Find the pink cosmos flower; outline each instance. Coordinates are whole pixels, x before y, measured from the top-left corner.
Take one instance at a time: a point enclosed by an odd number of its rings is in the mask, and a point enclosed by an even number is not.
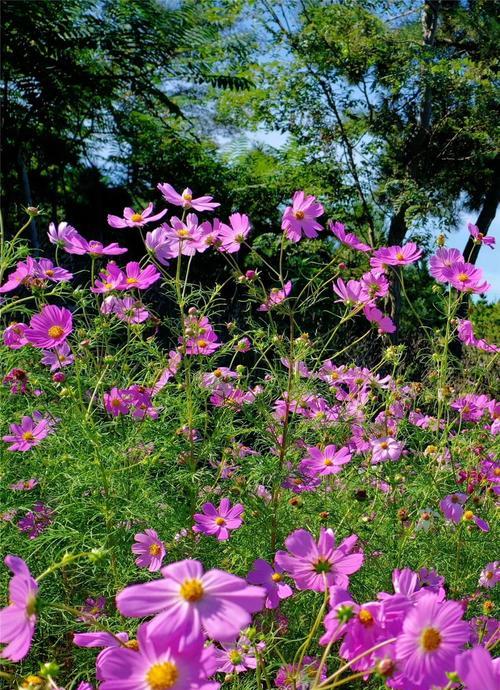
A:
[[[56,229],[55,223],[50,223],[49,227],[48,236],[49,241],[70,254],[81,255],[85,254],[87,250],[85,245],[86,241],[77,231],[74,227],[70,226],[67,222],[61,222]]]
[[[130,409],[130,401],[126,391],[113,387],[109,393],[104,393],[103,400],[106,411],[114,417],[120,416],[121,414],[126,415]]]
[[[54,511],[49,507],[39,500],[33,505],[33,510],[29,511],[18,521],[17,526],[20,531],[26,534],[31,540],[36,538],[52,524],[53,520]]]
[[[349,583],[348,576],[360,569],[363,562],[363,553],[351,553],[358,537],[354,534],[345,539],[335,549],[335,536],[333,530],[321,527],[318,543],[307,530],[301,529],[296,530],[289,535],[285,541],[288,552],[278,551],[275,558],[275,562],[294,579],[298,589],[306,589],[322,592],[325,588],[335,585],[347,588]]]
[[[25,370],[18,368],[13,368],[3,377],[2,384],[10,386],[10,392],[13,394],[21,394],[26,392],[27,390],[29,380],[27,372]]]
[[[470,234],[474,239],[475,243],[479,245],[483,244],[493,249],[496,242],[495,238],[484,234],[480,232],[478,227],[470,223],[468,225],[468,230]]]
[[[305,656],[299,668],[299,663],[293,664],[286,664],[279,669],[274,681],[275,686],[284,690],[309,690],[312,682],[315,678],[320,664],[320,659],[309,656]],[[325,663],[321,670],[320,677],[320,681],[326,680],[327,674],[327,667]]]
[[[350,279],[347,283],[341,278],[338,278],[337,281],[332,281],[332,289],[341,298],[335,302],[342,302],[349,306],[353,306],[367,302],[371,299],[368,295],[366,290],[360,281]]]
[[[130,324],[138,324],[146,321],[149,317],[149,312],[144,307],[141,302],[131,297],[122,298],[111,298],[113,300],[107,313],[112,313],[120,320]]]
[[[378,298],[385,297],[389,292],[389,282],[385,274],[374,270],[364,273],[360,282],[366,293],[368,299],[371,300]]]
[[[28,325],[21,323],[11,323],[4,331],[2,335],[4,345],[13,350],[17,350],[29,343],[26,337],[26,332],[28,329]]]
[[[60,346],[56,347],[51,350],[42,350],[43,359],[41,359],[41,363],[50,367],[50,371],[56,371],[63,367],[71,365],[74,361],[74,357],[67,342],[63,342]]]
[[[292,206],[285,209],[282,220],[282,229],[289,240],[296,243],[301,239],[302,235],[308,238],[316,238],[318,235],[317,231],[323,228],[315,219],[323,214],[324,210],[322,206],[313,195],[306,196],[303,191],[295,191],[292,201]]]
[[[81,616],[77,620],[92,624],[94,623],[105,614],[106,602],[106,598],[103,596],[99,596],[95,598],[90,597],[86,599],[84,604],[81,608]]]
[[[36,612],[36,599],[38,591],[38,585],[32,576],[25,561],[16,556],[7,555],[4,560],[5,564],[12,571],[13,576],[9,584],[9,605],[0,610],[0,644],[8,645],[0,651],[0,657],[15,662],[20,661],[28,654],[34,634],[37,619]]]
[[[457,524],[461,521],[464,511],[463,505],[465,504],[469,497],[463,493],[457,493],[448,495],[440,501],[440,508],[445,518]]]
[[[109,225],[114,228],[141,227],[149,223],[157,221],[163,217],[167,213],[166,209],[152,216],[153,206],[151,202],[144,210],[139,213],[128,207],[124,209],[123,218],[110,214],[108,214],[107,220]]]
[[[85,241],[86,253],[92,257],[120,255],[126,253],[128,249],[119,246],[118,243],[111,243],[105,246],[100,242],[95,240]]]
[[[62,344],[73,330],[72,325],[72,314],[68,309],[54,305],[47,305],[42,308],[40,313],[33,316],[30,321],[30,326],[25,333],[27,339],[34,347],[41,348],[53,348]]]
[[[215,657],[217,666],[216,671],[220,673],[231,674],[235,673],[237,674],[245,672],[250,669],[255,669],[257,665],[257,660],[251,644],[247,637],[243,635],[237,642],[222,644],[222,649],[218,648],[215,649]]]
[[[163,370],[152,389],[152,396],[156,395],[159,391],[163,389],[167,383],[177,372],[182,360],[182,355],[178,352],[173,350],[169,352],[169,358],[167,368]]]
[[[427,593],[420,597],[405,618],[402,633],[398,637],[396,644],[396,656],[404,675],[412,682],[422,687],[444,686],[449,682],[446,673],[454,670],[455,657],[470,637],[468,623],[462,620],[463,614],[463,607],[455,601],[441,601],[439,595],[432,593]]]
[[[9,489],[16,491],[27,491],[31,490],[36,487],[39,483],[37,479],[33,478],[28,480],[23,480],[9,485]]]
[[[474,334],[472,322],[468,320],[458,320],[458,324],[457,333],[458,337],[464,344],[475,347],[486,352],[500,352],[500,348],[493,344],[488,343],[483,339],[478,339]]]
[[[202,533],[216,537],[219,541],[229,539],[231,531],[237,529],[241,526],[243,521],[241,517],[244,511],[244,506],[238,503],[231,507],[230,502],[228,498],[223,498],[218,508],[209,502],[203,504],[202,509],[203,513],[197,513],[194,515],[195,525],[192,530],[198,533]]]
[[[166,554],[165,546],[163,542],[159,537],[156,531],[152,529],[145,529],[144,533],[139,533],[135,534],[134,539],[136,543],[132,545],[131,549],[133,553],[139,555],[135,561],[136,565],[141,568],[147,568],[150,572],[154,572],[160,570],[162,562]]]
[[[422,257],[422,250],[413,242],[409,242],[402,246],[395,246],[383,247],[374,251],[372,258],[370,260],[371,267],[380,270],[384,270],[388,266],[404,266],[415,262]]]
[[[168,225],[164,224],[150,232],[147,232],[145,240],[145,245],[148,251],[154,255],[158,262],[165,266],[169,266],[169,259],[174,258],[177,254],[174,245],[177,243],[173,243],[166,230],[167,226]]]
[[[488,563],[481,572],[478,585],[491,589],[500,581],[500,561],[493,561],[495,562]]]
[[[463,256],[459,250],[454,248],[449,249],[441,248],[430,258],[430,264],[429,273],[439,282],[446,283],[447,279],[444,274],[444,270],[449,268],[457,263],[465,261]]]
[[[91,287],[91,291],[95,294],[105,294],[115,290],[118,290],[125,280],[125,275],[121,269],[112,261],[107,264],[106,268],[101,270],[99,274],[99,278],[96,279],[93,287]]]
[[[355,250],[365,252],[372,252],[372,247],[360,241],[358,237],[353,233],[346,233],[344,224],[338,222],[329,222],[328,227],[341,243]]]
[[[391,461],[395,461],[399,459],[403,450],[403,444],[392,437],[387,436],[371,440],[370,442],[372,446],[372,453],[371,464],[375,465],[389,460]]]
[[[234,213],[229,218],[229,225],[222,223],[220,226],[217,239],[220,240],[220,251],[230,253],[238,252],[242,244],[246,239],[250,231],[250,222],[247,215],[238,213]]]
[[[138,262],[133,261],[126,264],[124,273],[122,273],[122,278],[117,287],[120,290],[126,290],[134,288],[141,289],[146,289],[161,278],[161,275],[154,266],[150,264],[142,268]]]
[[[193,199],[191,188],[186,188],[180,195],[169,183],[161,183],[156,186],[170,204],[181,206],[186,209],[193,208],[198,211],[211,211],[221,204],[213,201],[211,196],[204,196]]]
[[[164,626],[152,628],[150,624],[140,624],[137,633],[137,648],[122,646],[111,646],[99,655],[98,670],[99,690],[165,690],[179,688],[179,690],[218,690],[220,683],[208,681],[208,677],[214,673],[216,669],[213,645],[205,647],[203,638],[200,633],[187,639],[176,628],[173,622],[165,621]]]
[[[265,607],[269,609],[273,609],[277,608],[282,600],[292,596],[293,592],[292,588],[284,581],[283,572],[279,565],[272,566],[266,561],[262,559],[255,559],[253,566],[247,577],[247,581],[251,584],[264,586],[266,593]]]
[[[456,657],[455,662],[455,669],[465,690],[488,690],[500,687],[500,660],[492,658],[488,650],[481,646],[475,646]]]
[[[317,447],[307,447],[308,456],[301,461],[299,467],[300,472],[311,477],[325,476],[339,473],[343,465],[347,463],[351,460],[352,456],[348,448],[344,447],[337,449],[336,445],[327,445],[323,451]]]
[[[155,629],[171,628],[183,631],[188,639],[196,638],[203,629],[209,638],[221,641],[233,641],[243,628],[249,625],[252,613],[262,609],[266,593],[263,588],[249,585],[242,579],[220,570],[213,570],[203,573],[202,564],[195,560],[182,560],[161,569],[163,579],[130,586],[116,596],[117,607],[121,614],[130,617],[142,617],[152,614],[159,614],[148,624]]]
[[[447,268],[443,269],[442,275],[446,282],[448,282],[456,289],[462,292],[475,293],[485,293],[490,289],[491,285],[483,280],[482,270],[467,262],[458,262]]]
[[[208,249],[208,245],[202,241],[202,236],[203,230],[210,227],[210,223],[203,223],[199,226],[198,219],[195,213],[190,213],[186,217],[184,221],[174,216],[171,217],[169,225],[165,223],[162,227],[165,231],[166,240],[170,245],[172,257],[177,257],[180,255],[193,256],[198,252],[203,252]]]
[[[290,295],[292,288],[292,281],[288,281],[288,282],[284,284],[283,288],[273,288],[270,292],[264,303],[258,307],[257,311],[263,312],[267,312],[282,302]]]
[[[24,452],[39,444],[41,441],[51,433],[51,424],[45,419],[35,419],[29,416],[23,416],[21,424],[10,424],[10,434],[2,437],[4,441],[12,444],[6,449],[10,451],[19,451]]]

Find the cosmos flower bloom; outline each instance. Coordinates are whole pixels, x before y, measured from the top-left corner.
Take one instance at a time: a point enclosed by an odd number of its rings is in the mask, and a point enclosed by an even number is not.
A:
[[[103,595],[96,598],[87,598],[84,604],[81,608],[81,617],[76,619],[87,623],[93,623],[103,616],[105,613],[106,599]]]
[[[238,674],[246,671],[250,669],[255,669],[257,665],[257,660],[251,644],[247,637],[242,635],[237,642],[223,644],[222,648],[215,648],[216,672],[230,674],[234,673]]]
[[[303,191],[295,191],[292,201],[292,206],[285,209],[282,220],[282,229],[289,240],[295,243],[299,241],[303,235],[308,238],[316,238],[318,235],[318,230],[322,230],[322,227],[315,219],[323,214],[324,210],[322,205],[311,195],[306,196]]]
[[[122,615],[130,617],[142,617],[152,614],[158,614],[148,625],[160,630],[165,627],[183,631],[188,639],[197,638],[201,630],[205,631],[208,637],[221,641],[233,641],[244,627],[249,625],[252,613],[262,609],[266,593],[263,588],[249,585],[242,579],[220,570],[211,570],[205,573],[201,563],[195,560],[183,560],[162,568],[163,579],[127,587],[116,597],[117,607]]]
[[[479,229],[476,225],[469,223],[468,226],[468,230],[470,234],[474,239],[475,243],[479,245],[483,244],[493,249],[496,242],[495,237],[487,236],[479,231]]]
[[[320,664],[320,659],[309,656],[305,656],[302,661],[302,665],[294,664],[286,664],[279,669],[274,682],[275,686],[283,690],[309,690],[311,684],[315,678]],[[327,674],[327,668],[326,664],[321,668],[320,681],[326,680]]]
[[[372,252],[372,247],[360,241],[358,237],[353,233],[347,233],[343,224],[339,222],[329,222],[328,227],[341,243],[355,250],[365,252]]]
[[[130,409],[129,399],[125,391],[114,387],[108,392],[104,393],[103,398],[105,410],[114,417],[122,415],[120,414],[127,415]]]
[[[493,561],[495,562],[488,563],[481,572],[479,580],[479,585],[490,589],[494,587],[500,580],[500,561]]]
[[[353,306],[367,302],[371,299],[368,295],[366,290],[360,281],[354,280],[348,280],[347,284],[342,278],[338,278],[337,281],[332,281],[332,290],[341,298],[335,302],[342,302],[349,306]]]
[[[218,690],[220,684],[207,679],[215,672],[216,666],[213,646],[205,647],[203,637],[199,632],[188,640],[175,627],[175,623],[166,621],[162,628],[145,624],[140,625],[137,632],[137,644],[135,648],[123,646],[112,646],[99,655],[98,674],[101,690],[164,690],[176,688],[190,690]]]
[[[25,370],[18,368],[13,368],[3,377],[2,384],[10,386],[10,392],[13,394],[21,394],[26,392],[29,380],[27,372]]]
[[[16,350],[28,344],[28,341],[26,337],[26,332],[28,329],[28,325],[21,323],[11,323],[4,331],[2,335],[3,342],[9,349]]]
[[[369,300],[384,297],[389,293],[389,282],[385,274],[374,270],[371,270],[363,275],[360,281],[361,285],[364,289]]]
[[[482,270],[467,262],[456,262],[448,268],[443,269],[442,275],[446,282],[450,283],[454,288],[462,292],[475,293],[485,293],[490,289],[491,285],[483,280]]]
[[[289,281],[284,284],[283,288],[273,288],[270,292],[264,303],[258,307],[257,311],[263,312],[267,312],[282,302],[290,295],[292,288],[292,281]]]
[[[100,242],[95,240],[89,240],[91,241],[84,240],[86,251],[91,257],[108,256],[120,255],[126,253],[129,249],[118,246],[118,243],[111,243],[105,246]]]
[[[171,249],[170,253],[174,258],[180,255],[193,256],[198,252],[204,252],[209,246],[201,240],[205,230],[208,231],[211,227],[209,223],[205,222],[200,225],[196,214],[190,212],[183,221],[175,216],[171,217],[169,226],[166,222],[162,227],[165,231],[166,237]]]
[[[23,416],[20,424],[10,424],[10,434],[3,436],[3,441],[12,444],[6,449],[12,451],[19,451],[24,452],[29,450],[38,444],[51,433],[51,426],[47,419],[36,419],[29,416]]]
[[[0,652],[0,657],[15,662],[20,661],[28,654],[34,634],[37,619],[36,612],[36,600],[38,592],[38,585],[32,576],[25,561],[16,556],[7,555],[4,560],[5,565],[11,570],[13,576],[9,584],[9,605],[0,610],[0,644],[6,645]]]
[[[25,334],[27,339],[34,347],[51,349],[62,344],[73,330],[72,325],[72,314],[68,309],[54,305],[47,305],[42,308],[40,313],[33,316],[30,321],[30,325]]]
[[[192,208],[198,211],[211,211],[221,204],[217,202],[213,202],[211,196],[204,196],[196,198],[193,198],[192,191],[190,188],[185,188],[181,195],[168,183],[161,183],[157,185],[158,190],[162,193],[166,201],[174,205],[181,206],[186,209]]]
[[[483,339],[478,339],[474,334],[472,322],[464,319],[465,320],[458,320],[458,324],[457,333],[458,337],[464,344],[475,347],[486,352],[492,352],[490,353],[500,352],[500,347],[489,343]]]
[[[469,497],[463,493],[453,493],[455,494],[448,495],[440,501],[440,508],[445,518],[457,524],[461,521],[464,511],[463,507]]]
[[[133,553],[139,555],[135,561],[136,565],[141,568],[147,568],[150,572],[154,572],[160,570],[162,562],[166,554],[166,550],[163,542],[159,537],[156,531],[152,529],[145,529],[144,533],[139,533],[135,534],[134,539],[136,543],[132,545],[131,549]]]
[[[388,266],[404,266],[415,262],[422,257],[422,250],[413,242],[409,242],[402,246],[395,246],[383,247],[375,250],[370,260],[370,264],[373,269],[384,270]]]
[[[454,659],[469,638],[469,627],[467,622],[463,621],[463,607],[455,601],[441,601],[439,595],[432,593],[427,593],[420,597],[404,619],[402,632],[396,642],[396,656],[403,674],[412,682],[422,687],[444,686],[449,682],[445,672],[454,671]]]
[[[16,491],[27,491],[31,490],[36,487],[39,483],[37,479],[33,478],[28,480],[22,480],[13,484],[9,485],[9,489]]]
[[[112,313],[120,320],[130,324],[138,324],[146,321],[149,317],[149,312],[144,307],[141,302],[131,297],[122,298],[112,298],[111,308],[108,313]]]
[[[169,358],[167,367],[161,373],[152,389],[152,396],[156,395],[159,391],[163,389],[167,383],[177,372],[182,360],[182,355],[178,352],[172,349],[169,353]]]
[[[276,564],[272,566],[266,561],[262,559],[256,559],[253,564],[252,568],[247,577],[247,581],[251,584],[263,586],[266,592],[265,608],[272,609],[277,608],[282,600],[292,596],[293,592],[292,588],[284,581],[283,571],[281,567]]]
[[[436,252],[430,259],[429,264],[430,264],[429,271],[432,276],[439,282],[446,283],[447,279],[444,274],[444,271],[457,263],[465,261],[463,256],[459,250],[454,248],[447,249],[445,248],[439,248]]]
[[[217,239],[220,240],[220,245],[219,250],[223,252],[232,253],[239,251],[242,243],[246,240],[250,231],[250,222],[247,215],[238,213],[233,213],[229,218],[229,225],[221,223],[218,233]]]
[[[128,207],[123,210],[123,219],[116,215],[108,214],[107,220],[109,225],[115,228],[138,227],[142,227],[146,224],[160,220],[168,211],[166,209],[152,216],[153,206],[151,202],[146,208],[139,213]]]
[[[12,291],[22,285],[42,287],[49,281],[57,283],[71,280],[74,277],[72,273],[60,267],[55,266],[51,260],[47,259],[42,259],[38,260],[27,257],[26,261],[19,261],[15,270],[9,276],[7,281],[0,289],[0,293]]]
[[[28,512],[25,516],[18,521],[17,526],[21,532],[25,533],[31,541],[37,537],[52,524],[53,520],[54,511],[39,500],[33,505],[33,510]]]
[[[348,448],[344,447],[337,449],[336,445],[327,445],[324,450],[314,446],[307,448],[308,454],[300,463],[299,470],[307,476],[325,476],[339,473],[343,465],[347,463],[351,460],[352,456]]]
[[[291,533],[284,542],[289,552],[278,551],[275,558],[275,562],[294,579],[298,589],[306,589],[322,592],[328,587],[335,585],[347,588],[349,583],[349,575],[360,569],[363,562],[363,553],[351,553],[357,540],[357,535],[352,535],[345,539],[335,549],[335,536],[333,530],[321,527],[319,539],[317,543],[306,529],[298,529]]]
[[[85,245],[86,241],[77,231],[77,230],[66,222],[62,222],[56,227],[54,223],[49,224],[48,238],[51,243],[61,248],[69,254],[82,255],[87,252]]]
[[[371,463],[376,464],[390,460],[391,461],[395,461],[399,459],[403,450],[403,444],[392,437],[387,436],[382,438],[372,439],[370,442],[372,446],[372,454]]]
[[[467,690],[479,690],[494,689],[500,687],[500,663],[498,659],[493,659],[486,648],[482,646],[476,646],[458,655],[455,660],[455,670],[458,675],[463,686]]]
[[[116,288],[122,290],[126,290],[134,288],[142,289],[146,289],[161,278],[161,275],[154,266],[150,264],[142,268],[138,262],[133,261],[126,263],[125,270],[122,274],[121,280]]]
[[[56,347],[51,350],[42,350],[42,356],[41,363],[49,367],[52,372],[64,367],[71,365],[74,361],[74,357],[67,342],[63,342],[60,346]]]
[[[169,266],[169,259],[173,258],[177,255],[174,244],[166,231],[166,223],[151,231],[147,232],[145,240],[145,245],[148,251],[154,255],[158,262],[165,266]]]
[[[238,503],[231,507],[230,502],[228,498],[222,498],[218,508],[217,508],[210,502],[203,504],[202,509],[203,513],[197,513],[194,515],[195,525],[192,531],[214,536],[219,540],[227,540],[230,536],[230,532],[240,527],[243,522],[242,515],[244,511],[244,506]]]

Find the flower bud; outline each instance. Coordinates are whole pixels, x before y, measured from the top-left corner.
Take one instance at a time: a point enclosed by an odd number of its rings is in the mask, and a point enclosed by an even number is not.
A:
[[[41,676],[51,676],[51,677],[55,676],[59,673],[60,669],[59,665],[55,662],[45,662],[41,667],[39,672]]]
[[[52,381],[55,383],[61,383],[65,381],[66,377],[64,373],[59,371],[56,371],[52,376]]]

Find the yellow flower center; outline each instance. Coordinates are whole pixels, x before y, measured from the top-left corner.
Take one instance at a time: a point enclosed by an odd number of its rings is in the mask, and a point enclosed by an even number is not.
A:
[[[473,511],[469,510],[466,510],[463,515],[463,519],[467,521],[471,521],[474,517],[474,515]]]
[[[192,196],[191,194],[187,192],[183,192],[182,197],[185,201],[190,201],[192,200]]]
[[[302,220],[305,216],[304,212],[302,210],[298,210],[293,213],[294,217],[298,220]]]
[[[216,378],[220,378],[222,376],[222,372],[221,369],[216,369],[213,373],[213,374]]]
[[[469,281],[469,276],[465,273],[461,273],[457,275],[457,280],[464,283]]]
[[[198,347],[203,348],[205,348],[208,344],[206,340],[201,339],[197,341],[197,343]]]
[[[161,547],[158,543],[154,543],[149,546],[149,554],[152,556],[156,556],[160,554],[161,552]]]
[[[55,339],[59,338],[64,334],[64,330],[61,326],[55,325],[51,326],[48,330],[48,336],[51,338]]]
[[[401,252],[399,252],[395,255],[397,260],[401,261],[405,258],[403,253]]]
[[[283,578],[281,574],[276,572],[271,576],[271,578],[274,582],[278,582],[282,581]]]
[[[361,608],[358,613],[358,621],[365,626],[371,626],[374,622],[373,616],[372,615],[369,610]]]
[[[331,466],[333,465],[333,461],[330,459],[328,458],[324,460],[324,465],[327,466]]]
[[[170,690],[178,679],[179,675],[178,669],[174,663],[167,661],[166,662],[154,664],[149,670],[146,676],[147,681],[151,690]]]
[[[109,289],[113,288],[113,284],[109,282],[105,282],[104,284],[103,282],[103,286],[107,289]]]
[[[431,652],[436,650],[441,646],[442,638],[440,632],[434,628],[430,627],[424,629],[421,635],[420,642],[423,651],[427,652]]]
[[[385,449],[387,449],[389,446],[388,442],[384,441],[380,443],[380,448]]]
[[[39,686],[43,685],[44,681],[43,679],[38,676],[32,675],[28,675],[30,676],[27,676],[23,683],[22,687],[24,688],[28,688],[34,686]]]
[[[23,440],[27,441],[31,441],[34,440],[34,436],[32,432],[26,431],[28,432],[24,432],[22,435]]]
[[[136,284],[138,283],[138,279],[134,277],[128,277],[126,280],[127,284]]]
[[[490,580],[491,579],[495,576],[494,575],[493,571],[487,571],[486,574],[486,579]]]
[[[181,597],[187,601],[191,603],[195,602],[201,599],[204,595],[204,590],[202,582],[198,579],[186,579],[182,584],[180,590]]]
[[[49,269],[45,271],[45,274],[50,277],[52,277],[54,274],[54,270],[50,269]]]
[[[135,639],[131,639],[124,643],[125,647],[131,649],[135,651],[139,651],[139,644],[137,640]]]
[[[139,222],[143,221],[143,219],[142,215],[138,213],[134,213],[131,217],[131,221],[134,222]]]
[[[178,237],[183,238],[188,237],[189,235],[189,230],[186,228],[182,228],[177,231],[177,233]]]
[[[241,653],[237,650],[231,650],[228,655],[230,660],[233,665],[237,665],[242,663],[243,659]]]
[[[220,526],[224,525],[225,523],[225,522],[224,518],[220,517],[218,517],[215,519],[215,523]]]
[[[120,399],[119,399],[116,398],[111,400],[111,406],[116,408],[121,406],[122,402]]]

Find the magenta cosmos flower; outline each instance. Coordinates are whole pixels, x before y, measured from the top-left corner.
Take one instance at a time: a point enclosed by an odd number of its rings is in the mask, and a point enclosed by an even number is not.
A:
[[[292,288],[292,281],[288,281],[288,282],[284,284],[283,288],[273,288],[270,292],[264,303],[258,307],[257,311],[264,312],[268,312],[274,307],[281,303],[290,295]]]
[[[128,262],[125,267],[125,271],[122,275],[122,279],[117,286],[119,290],[127,290],[132,288],[145,289],[149,287],[161,278],[161,275],[154,266],[150,264],[142,268],[138,262]]]
[[[3,560],[14,575],[9,584],[9,605],[0,611],[0,644],[8,645],[0,651],[0,657],[15,662],[20,661],[28,654],[35,629],[36,621],[36,599],[38,591],[38,585],[32,576],[25,561],[16,556],[9,555]]]
[[[445,672],[454,671],[454,658],[469,639],[469,624],[463,620],[463,607],[455,601],[441,601],[439,595],[430,592],[420,597],[405,618],[402,632],[398,637],[396,644],[396,656],[402,672],[409,680],[423,688],[430,688],[434,686],[444,686],[449,682]]]
[[[453,264],[448,268],[443,269],[442,274],[445,281],[450,283],[454,288],[461,292],[478,293],[482,293],[486,292],[490,289],[491,285],[483,280],[483,275],[481,269],[468,262],[458,262]]]
[[[177,630],[173,621],[165,621],[164,626],[152,628],[150,624],[139,625],[137,636],[137,648],[123,646],[111,646],[99,655],[98,668],[98,676],[101,690],[218,690],[221,684],[207,680],[216,670],[214,650],[212,645],[205,647],[203,638],[200,633],[188,640]]]
[[[214,536],[219,540],[227,540],[230,536],[231,531],[237,529],[241,526],[243,521],[241,517],[244,511],[244,506],[238,503],[231,507],[230,502],[228,498],[223,498],[217,508],[210,502],[203,504],[202,509],[203,513],[197,513],[194,515],[195,525],[192,531]]]
[[[483,244],[493,249],[496,242],[495,238],[490,236],[486,236],[484,233],[480,232],[478,227],[470,223],[468,225],[468,230],[470,234],[473,238],[475,243],[479,245]]]
[[[458,338],[465,344],[487,352],[500,352],[500,347],[489,343],[483,339],[477,338],[474,334],[472,322],[468,320],[458,320],[457,331]]]
[[[245,672],[250,669],[255,669],[257,665],[257,660],[252,645],[246,636],[243,635],[237,642],[222,645],[223,649],[215,648],[216,668],[216,672],[228,674],[236,673],[236,674]],[[261,642],[260,646],[266,644]]]
[[[116,228],[137,227],[142,227],[147,224],[159,220],[167,213],[166,209],[152,216],[153,206],[151,202],[146,208],[139,213],[128,207],[123,210],[123,218],[110,214],[107,216],[108,224],[112,227]]]
[[[250,231],[250,222],[247,215],[238,213],[234,213],[229,218],[229,225],[222,223],[219,228],[217,238],[220,242],[220,251],[230,253],[234,253],[239,251],[242,243],[245,241]]]
[[[145,529],[144,533],[138,533],[133,537],[136,543],[131,546],[132,552],[138,556],[135,562],[138,567],[143,568],[147,568],[150,572],[154,572],[160,570],[162,562],[166,554],[166,550],[163,542],[159,537],[156,531],[152,529]]]
[[[316,201],[316,197],[311,195],[306,196],[303,191],[295,191],[292,201],[292,206],[285,209],[282,220],[282,229],[289,240],[296,243],[301,239],[302,235],[308,238],[316,238],[318,235],[318,230],[322,230],[322,227],[315,219],[323,214],[324,210],[322,205]]]
[[[454,494],[448,495],[440,501],[440,508],[445,518],[457,524],[461,521],[464,513],[464,505],[469,497],[463,493],[456,493]]]
[[[372,251],[372,247],[360,241],[358,237],[353,233],[347,233],[343,224],[339,222],[330,222],[328,227],[341,243],[357,251],[368,252]]]
[[[2,337],[4,345],[10,349],[15,350],[19,349],[28,344],[28,341],[26,337],[26,332],[29,327],[25,324],[16,322],[11,324],[3,331]]]
[[[265,608],[272,609],[277,608],[282,600],[292,596],[293,592],[292,588],[284,581],[283,570],[279,565],[272,566],[266,561],[262,559],[255,559],[253,566],[247,577],[247,581],[251,584],[263,586],[266,592]]]
[[[196,198],[193,198],[192,189],[186,188],[180,195],[169,183],[161,183],[157,185],[158,190],[162,193],[166,201],[174,205],[181,206],[186,209],[192,208],[198,211],[210,211],[219,206],[221,204],[213,201],[211,196],[204,196]]]
[[[371,440],[370,442],[372,446],[372,453],[371,464],[379,464],[380,462],[391,461],[395,461],[399,459],[403,450],[403,444],[392,437],[387,436]]]
[[[475,647],[460,654],[455,660],[455,670],[459,677],[461,682],[466,690],[493,690],[500,687],[500,660],[492,658],[488,650],[480,646]]]
[[[441,248],[430,258],[430,265],[429,272],[438,282],[444,283],[448,281],[444,275],[444,270],[459,262],[464,262],[464,258],[460,251],[454,248],[449,249]]]
[[[25,334],[27,339],[34,347],[50,349],[60,345],[64,342],[72,331],[72,314],[68,309],[54,305],[47,305],[42,308],[40,313],[33,316],[30,321],[30,325]]]
[[[307,447],[308,456],[302,460],[299,466],[299,471],[308,476],[313,477],[330,475],[339,473],[343,465],[347,463],[351,460],[352,456],[348,448],[344,447],[337,449],[336,445],[327,445],[323,451],[317,447]]]
[[[91,241],[84,240],[85,244],[86,252],[92,257],[107,256],[120,255],[125,253],[129,250],[127,248],[121,247],[116,243],[111,243],[105,246],[101,242],[94,240],[89,240]]]
[[[500,580],[500,561],[496,561],[487,564],[481,572],[479,581],[479,585],[490,589],[494,587]]]
[[[252,613],[262,609],[266,591],[260,587],[248,585],[243,579],[222,571],[214,569],[204,573],[202,564],[198,561],[188,559],[171,564],[161,569],[163,579],[130,586],[117,595],[117,607],[121,614],[130,617],[141,617],[153,614],[158,614],[150,624],[160,628],[171,623],[173,628],[183,630],[188,637],[197,636],[202,628],[210,638],[222,641],[233,641],[242,629],[250,623]]]
[[[422,250],[413,242],[409,242],[402,246],[395,246],[383,247],[374,251],[372,258],[370,260],[371,267],[376,269],[383,270],[388,266],[401,266],[413,263],[422,257]]]
[[[358,539],[357,535],[352,535],[344,540],[335,549],[335,536],[333,530],[321,527],[319,539],[317,543],[311,534],[306,529],[298,529],[291,533],[284,542],[289,552],[278,551],[275,560],[277,564],[293,578],[298,589],[306,589],[323,592],[325,587],[337,586],[347,588],[349,583],[348,576],[360,569],[363,562],[363,553],[350,553]]]
[[[51,426],[48,420],[42,418],[36,419],[29,416],[23,416],[20,424],[10,424],[10,434],[3,436],[4,441],[11,444],[7,450],[12,451],[19,451],[24,452],[39,444],[43,439],[51,433]]]

